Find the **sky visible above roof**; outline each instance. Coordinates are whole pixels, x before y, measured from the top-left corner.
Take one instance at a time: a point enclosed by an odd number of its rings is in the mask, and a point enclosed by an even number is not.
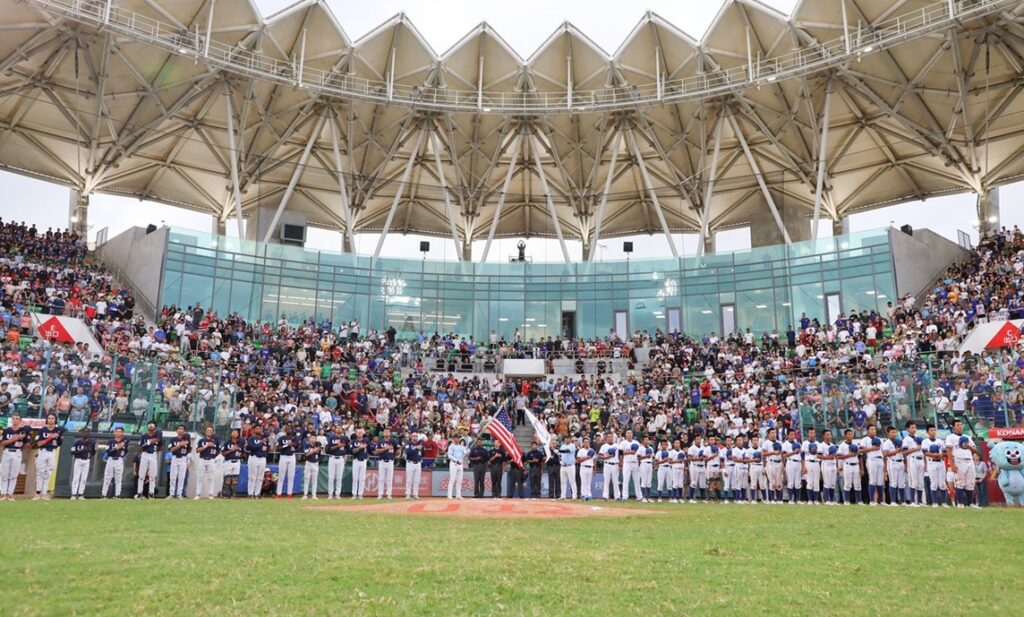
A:
[[[613,54],[648,10],[657,14],[696,40],[700,40],[714,20],[724,3],[716,0],[648,0],[644,4],[611,0],[519,0],[512,2],[477,2],[466,0],[379,0],[372,2],[354,2],[338,0],[324,0],[350,39],[356,41],[384,22],[402,12],[436,52],[441,55],[482,22],[487,22],[522,59],[530,58],[549,36],[566,22],[570,22],[608,54]],[[296,0],[253,0],[265,19],[294,4]],[[760,3],[789,16],[799,0],[747,0],[752,3]]]

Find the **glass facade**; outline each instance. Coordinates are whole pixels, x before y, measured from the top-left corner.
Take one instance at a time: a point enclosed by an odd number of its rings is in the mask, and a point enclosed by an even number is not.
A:
[[[571,334],[588,338],[607,335],[615,323],[615,314],[625,312],[628,331],[668,329],[670,320],[687,334],[719,333],[730,324],[759,333],[776,329],[783,331],[803,314],[825,320],[828,304],[837,300],[843,311],[881,309],[894,297],[893,265],[887,231],[883,230],[700,257],[558,264],[442,262],[424,260],[381,258],[246,241],[172,229],[166,251],[160,303],[187,307],[197,302],[224,315],[238,313],[249,321],[327,319],[336,324],[357,318],[365,331],[394,326],[400,337],[453,332],[485,339],[491,330],[509,338],[518,331],[525,339]]]

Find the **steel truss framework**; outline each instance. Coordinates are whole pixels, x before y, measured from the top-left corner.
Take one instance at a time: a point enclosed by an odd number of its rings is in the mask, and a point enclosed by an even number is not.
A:
[[[640,233],[665,234],[674,253],[673,233],[694,232],[706,237],[716,230],[747,223],[772,226],[786,242],[808,237],[820,218],[837,220],[854,211],[952,192],[983,192],[1024,173],[1024,3],[1007,0],[806,0],[788,17],[753,0],[729,0],[701,40],[695,40],[653,13],[645,15],[614,54],[607,54],[567,22],[527,59],[522,59],[485,23],[438,55],[402,14],[352,42],[322,2],[305,1],[265,18],[246,0],[0,0],[0,167],[66,184],[86,195],[102,190],[208,211],[224,222],[265,208],[277,222],[286,210],[300,211],[312,224],[341,230],[349,248],[356,232],[420,233],[451,238],[467,258],[471,241],[521,235],[553,237],[582,242],[588,258],[599,238]]]

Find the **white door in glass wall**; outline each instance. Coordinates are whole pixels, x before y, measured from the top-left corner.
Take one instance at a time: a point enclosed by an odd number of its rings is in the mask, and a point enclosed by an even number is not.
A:
[[[826,295],[826,316],[827,324],[833,324],[838,318],[841,311],[841,299],[839,293],[831,293]]]
[[[668,308],[666,312],[667,328],[668,333],[672,333],[681,331],[681,316],[679,308]]]
[[[735,313],[735,305],[731,304],[723,304],[721,307],[721,318],[722,332],[723,336],[727,336],[736,330]]]
[[[628,322],[628,311],[614,311],[614,328],[615,332],[620,338],[625,339],[629,337]]]

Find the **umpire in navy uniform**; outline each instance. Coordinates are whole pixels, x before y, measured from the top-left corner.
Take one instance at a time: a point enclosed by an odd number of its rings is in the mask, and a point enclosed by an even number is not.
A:
[[[482,442],[478,441],[470,451],[469,458],[470,466],[474,479],[474,498],[483,498],[485,491],[485,484],[487,469],[487,464],[489,456],[489,452],[487,448],[483,446]]]
[[[501,498],[502,479],[504,464],[508,456],[499,442],[495,442],[494,447],[489,453],[488,460],[490,471],[492,491],[492,498]]]
[[[539,498],[541,495],[541,489],[543,469],[545,457],[539,443],[535,441],[531,450],[526,453],[524,460],[529,466],[528,470],[530,491],[530,498]]]

